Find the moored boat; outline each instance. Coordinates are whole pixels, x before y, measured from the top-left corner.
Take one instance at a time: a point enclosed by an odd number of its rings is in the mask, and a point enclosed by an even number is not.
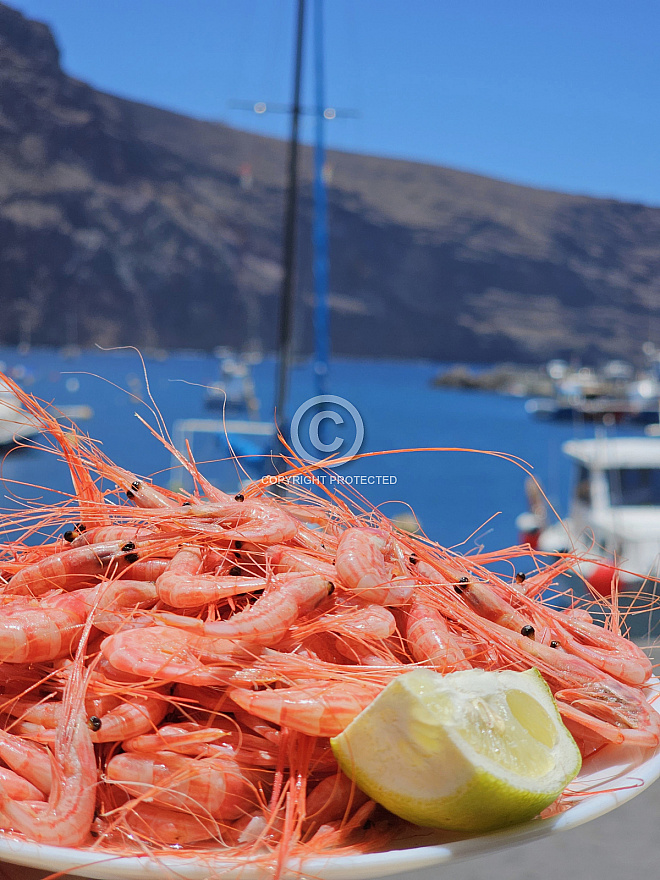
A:
[[[552,382],[552,393],[544,396],[529,397],[525,405],[527,412],[539,418],[557,421],[569,421],[615,424],[625,423],[647,425],[658,421],[658,409],[660,398],[660,382],[655,361],[651,369],[636,373],[630,365],[620,361],[611,361],[600,370],[587,367],[572,368],[564,361],[550,361],[546,368],[547,373]]]
[[[598,438],[566,441],[561,449],[574,463],[574,475],[568,516],[560,521],[548,525],[537,505],[517,520],[524,539],[541,552],[576,552],[587,559],[574,570],[573,588],[580,592],[580,584],[587,582],[596,593],[608,595],[616,588],[624,610],[639,610],[640,614],[627,614],[626,622],[636,636],[653,635],[660,624],[660,591],[656,580],[660,575],[660,437],[602,437]],[[649,603],[654,606],[647,614],[644,609]]]
[[[0,383],[0,447],[10,446],[18,440],[25,439],[40,433],[41,428],[37,426],[28,412],[23,408],[15,394],[4,385]]]

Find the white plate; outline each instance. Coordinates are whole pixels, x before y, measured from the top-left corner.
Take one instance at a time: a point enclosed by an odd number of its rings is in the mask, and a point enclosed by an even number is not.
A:
[[[660,747],[653,751],[631,747],[609,746],[584,762],[582,770],[569,789],[575,792],[597,792],[581,800],[564,812],[545,819],[539,819],[498,832],[470,837],[419,830],[411,837],[398,841],[397,846],[388,851],[361,855],[320,857],[293,864],[289,877],[301,880],[301,873],[316,880],[368,880],[458,860],[525,843],[576,827],[603,815],[635,797],[660,777]],[[174,856],[159,859],[114,857],[106,853],[36,844],[0,834],[0,861],[51,871],[62,871],[97,880],[146,880],[170,875],[180,880],[211,880],[216,877],[226,880],[262,880],[271,874],[258,867],[218,859]],[[656,699],[654,708],[660,712],[660,699]],[[652,689],[660,697],[660,683]]]

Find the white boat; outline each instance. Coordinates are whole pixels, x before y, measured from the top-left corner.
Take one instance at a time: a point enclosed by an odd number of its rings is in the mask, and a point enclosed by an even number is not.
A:
[[[259,414],[259,401],[256,395],[251,372],[251,362],[246,358],[241,357],[223,356],[219,362],[219,379],[209,384],[206,389],[205,404],[207,408],[220,409],[227,413],[257,419]]]
[[[22,406],[16,395],[0,382],[0,447],[10,446],[18,440],[25,439],[40,433],[41,429],[32,417]]]
[[[654,579],[660,575],[660,437],[603,437],[594,439],[572,440],[563,444],[563,452],[574,462],[574,475],[568,516],[560,522],[546,524],[539,503],[530,503],[532,511],[518,517],[518,527],[538,550],[549,552],[576,552],[587,560],[576,568],[576,573],[601,594],[609,595],[615,582],[619,592],[631,597],[643,586],[645,597],[658,595],[660,591]],[[648,615],[645,625],[650,626]]]

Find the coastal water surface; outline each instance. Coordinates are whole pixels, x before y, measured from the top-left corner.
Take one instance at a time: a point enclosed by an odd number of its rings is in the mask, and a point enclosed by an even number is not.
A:
[[[565,513],[570,469],[560,450],[562,442],[572,437],[593,435],[593,426],[535,421],[525,410],[523,399],[484,393],[433,389],[430,383],[438,364],[345,359],[333,362],[328,391],[349,401],[359,412],[365,428],[361,452],[425,447],[490,451],[518,457],[531,469],[561,513]],[[25,390],[59,407],[88,406],[94,413],[79,426],[102,444],[104,453],[123,467],[167,486],[182,482],[180,472],[171,472],[172,456],[135,416],[136,411],[154,427],[157,422],[148,408],[150,392],[169,431],[177,419],[222,418],[222,413],[205,409],[205,386],[218,378],[218,359],[206,354],[183,353],[157,359],[146,357],[146,376],[139,356],[133,349],[110,352],[88,351],[69,358],[51,350],[34,350],[26,354],[0,348],[6,372],[17,377]],[[427,535],[447,546],[460,545],[494,550],[517,542],[516,516],[526,508],[524,469],[507,459],[477,451],[406,452],[353,461],[332,472],[332,479],[354,480],[357,489],[373,504],[385,505],[389,515],[403,512],[402,502],[413,509]],[[16,449],[5,456],[2,469],[4,495],[35,499],[44,494],[30,485],[70,491],[67,471],[52,455],[37,449]],[[275,361],[267,359],[252,368],[262,419],[274,419]],[[292,373],[289,414],[317,392],[309,364],[300,364]],[[227,458],[226,444],[220,434],[196,435],[193,452],[199,461]],[[206,474],[231,492],[238,487],[238,467],[230,463],[203,466]],[[248,465],[255,477],[261,474],[259,466]]]

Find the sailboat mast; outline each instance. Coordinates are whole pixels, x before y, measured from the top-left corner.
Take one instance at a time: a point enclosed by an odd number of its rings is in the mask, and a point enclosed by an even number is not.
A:
[[[297,209],[299,135],[299,128],[304,28],[305,0],[298,0],[297,7],[296,38],[296,47],[294,73],[294,94],[291,118],[291,131],[289,145],[288,180],[285,214],[283,249],[283,278],[281,294],[279,333],[279,357],[277,383],[276,408],[278,422],[282,431],[288,434],[288,421],[286,411],[290,371],[293,353],[293,320],[295,293],[295,256]]]
[[[327,394],[327,383],[329,367],[329,324],[328,291],[329,284],[328,269],[327,191],[324,174],[325,158],[324,128],[325,116],[324,48],[323,41],[323,0],[314,0],[314,50],[316,122],[314,160],[314,214],[313,227],[315,306],[314,321],[315,345],[315,371],[318,396]]]

